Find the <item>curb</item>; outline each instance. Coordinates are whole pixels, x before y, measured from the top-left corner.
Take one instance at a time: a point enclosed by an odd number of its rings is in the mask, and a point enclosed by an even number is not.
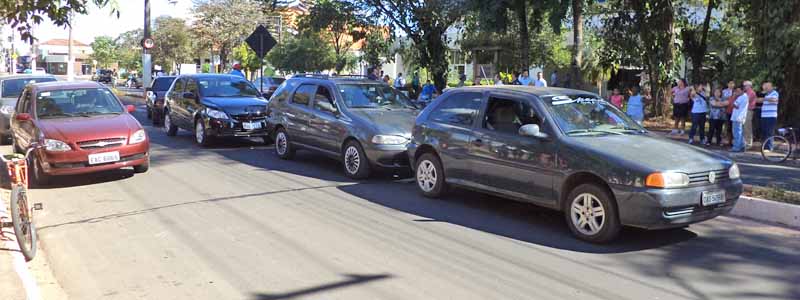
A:
[[[729,215],[770,223],[775,223],[797,229],[800,229],[800,206],[796,205],[745,196],[740,196],[739,200],[734,208]]]

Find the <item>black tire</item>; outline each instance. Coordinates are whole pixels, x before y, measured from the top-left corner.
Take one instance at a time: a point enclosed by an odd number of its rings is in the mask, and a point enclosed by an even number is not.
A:
[[[51,180],[51,176],[45,173],[42,168],[41,163],[34,153],[30,153],[28,161],[29,184],[34,187],[45,187],[49,185]]]
[[[162,112],[160,112],[157,110],[153,110],[152,113],[152,123],[155,127],[156,126],[163,124],[163,119]]]
[[[619,221],[617,207],[615,201],[606,189],[595,184],[581,184],[575,188],[570,192],[564,207],[564,212],[568,226],[574,235],[578,238],[582,240],[594,243],[607,243],[617,238],[621,229],[621,225]]]
[[[274,138],[275,142],[275,150],[278,157],[285,160],[289,160],[293,158],[295,154],[295,150],[293,145],[291,143],[288,133],[283,128],[279,128],[276,133]]]
[[[262,141],[264,145],[270,145],[274,143],[274,141],[272,137],[268,135],[263,137],[262,136]]]
[[[139,165],[133,167],[134,172],[137,173],[145,173],[149,170],[150,160],[150,156],[148,155],[145,162]]]
[[[351,141],[347,142],[341,153],[342,157],[342,164],[346,175],[353,179],[363,179],[368,178],[371,172],[370,163],[360,143],[352,139]]]
[[[173,122],[172,124],[172,119],[170,115],[168,110],[164,110],[164,117],[163,122],[164,126],[164,130],[167,136],[174,136],[177,134],[178,128]]]
[[[762,145],[761,152],[763,158],[768,161],[776,163],[784,162],[791,154],[793,150],[792,144],[784,136],[770,136]],[[767,145],[771,143],[772,145],[772,149],[767,149]]]
[[[443,196],[450,190],[445,180],[445,173],[440,159],[434,153],[425,153],[416,161],[415,172],[414,176],[416,180],[417,186],[422,194],[426,197],[433,198],[438,198]]]
[[[147,119],[153,119],[153,110],[149,105],[147,108],[146,115]]]
[[[199,145],[203,147],[207,147],[213,145],[213,137],[209,135],[205,126],[205,122],[201,119],[195,120],[195,128],[194,132],[195,136],[195,142]]]
[[[10,212],[15,235],[21,251],[28,262],[36,256],[37,240],[35,226],[32,221],[31,215],[32,211],[27,200],[27,192],[23,186],[14,186],[11,191]]]

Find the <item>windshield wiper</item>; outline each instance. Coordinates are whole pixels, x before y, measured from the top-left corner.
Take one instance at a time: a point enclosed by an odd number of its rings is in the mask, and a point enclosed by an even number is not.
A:
[[[40,114],[39,116],[40,118],[55,117],[63,116],[64,117],[75,117],[76,115],[69,113],[50,113],[46,114]]]
[[[576,130],[571,130],[567,132],[568,135],[578,133],[595,133],[595,132],[599,133],[612,134],[619,135],[623,135],[622,133],[618,132],[604,130],[592,129],[574,129]]]
[[[120,112],[103,112],[95,111],[91,111],[89,112],[83,112],[79,115],[81,116],[88,117],[86,116],[96,115],[111,114],[118,115],[122,113]]]

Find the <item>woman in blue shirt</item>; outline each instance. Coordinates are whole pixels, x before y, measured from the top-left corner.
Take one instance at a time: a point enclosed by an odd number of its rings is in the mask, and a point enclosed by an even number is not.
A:
[[[628,116],[629,116],[638,123],[642,124],[644,117],[644,100],[640,94],[640,87],[634,87],[631,95],[628,99],[626,107],[626,112]]]

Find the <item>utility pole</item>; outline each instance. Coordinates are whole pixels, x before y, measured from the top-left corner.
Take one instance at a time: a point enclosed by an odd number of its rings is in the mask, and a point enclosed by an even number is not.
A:
[[[146,47],[142,47],[143,51],[143,60],[142,64],[143,68],[143,72],[142,76],[143,80],[143,87],[149,87],[151,82],[152,71],[151,58],[149,51]],[[151,37],[150,16],[150,0],[144,0],[144,30],[143,34],[145,39],[149,39]]]
[[[73,25],[72,23],[74,19],[74,14],[70,13],[69,23],[68,52],[68,59],[66,71],[67,73],[67,81],[73,81],[75,73],[74,68],[73,43]]]

